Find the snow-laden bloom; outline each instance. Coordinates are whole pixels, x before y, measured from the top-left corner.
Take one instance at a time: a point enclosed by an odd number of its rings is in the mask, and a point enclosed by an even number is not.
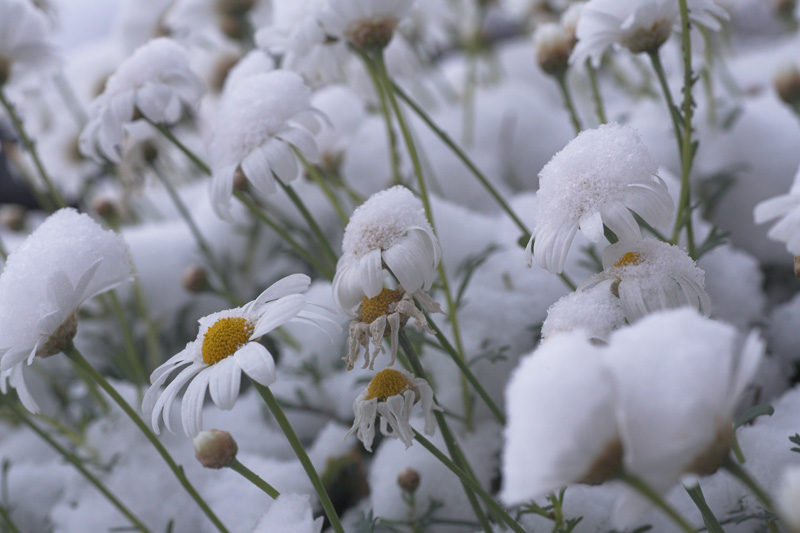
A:
[[[4,86],[8,81],[21,75],[33,72],[41,72],[45,68],[51,68],[57,65],[58,61],[53,48],[46,38],[50,32],[47,26],[47,22],[43,13],[26,0],[0,0],[0,87]]]
[[[203,83],[191,69],[188,56],[184,48],[169,38],[157,38],[140,47],[108,78],[104,91],[90,104],[89,119],[80,137],[80,148],[83,153],[101,161],[106,158],[116,163],[120,162],[126,124],[133,122],[138,112],[148,120],[158,124],[174,124],[181,116],[184,106],[193,107],[198,104],[204,90]]]
[[[411,10],[415,0],[330,0],[327,10],[320,14],[319,18],[325,30],[334,37],[343,37],[359,49],[384,49],[391,40],[397,25]]]
[[[239,169],[256,191],[265,196],[276,191],[276,178],[287,184],[299,176],[299,166],[291,147],[300,151],[309,160],[315,163],[318,158],[318,150],[312,134],[318,130],[319,125],[315,112],[310,104],[311,92],[299,75],[290,71],[278,70],[246,77],[232,86],[223,96],[216,120],[216,127],[209,147],[213,176],[210,190],[212,205],[219,216],[226,219],[230,217],[230,205],[235,175]]]
[[[433,410],[443,411],[441,407],[435,404],[432,388],[424,379],[416,377],[403,371],[394,369],[384,369],[376,374],[367,387],[356,399],[354,403],[355,422],[345,436],[355,433],[367,451],[371,451],[375,430],[375,419],[378,414],[381,418],[380,428],[383,435],[401,439],[407,448],[411,446],[414,436],[414,431],[409,421],[412,407],[419,402],[425,418],[424,433],[432,436],[436,426]]]
[[[412,294],[420,289],[427,290],[432,284],[441,255],[439,244],[431,226],[426,217],[422,202],[404,187],[399,185],[373,195],[354,211],[345,230],[342,245],[342,255],[338,262],[332,286],[334,300],[341,310],[352,316],[357,306],[366,298],[375,298],[384,288],[384,266],[390,270],[405,291]]]
[[[142,410],[151,420],[154,431],[159,434],[159,418],[162,417],[167,428],[171,432],[170,415],[172,404],[184,386],[188,385],[181,404],[181,416],[184,433],[193,438],[202,430],[202,407],[208,390],[212,400],[220,409],[227,410],[232,408],[239,394],[242,373],[263,386],[270,386],[275,380],[275,365],[272,354],[257,340],[274,329],[290,321],[307,323],[322,328],[324,324],[334,324],[329,318],[312,309],[303,294],[310,284],[310,278],[302,274],[294,274],[279,280],[259,295],[257,299],[241,307],[214,313],[200,319],[197,338],[187,344],[185,348],[151,373],[151,385],[144,397]],[[162,390],[164,383],[179,368],[177,376]]]
[[[614,280],[610,288],[618,296],[628,322],[633,322],[652,312],[686,306],[693,307],[707,316],[710,310],[710,300],[704,289],[704,273],[682,248],[651,238],[647,238],[633,242],[620,242],[603,249],[603,271],[584,282],[580,288],[585,289],[605,280]]]
[[[567,332],[579,330],[585,332],[591,340],[606,341],[611,332],[625,325],[625,314],[619,298],[610,290],[612,285],[615,281],[608,279],[584,290],[577,290],[562,297],[547,309],[547,316],[542,326],[542,338],[547,339],[551,336],[561,332]]]
[[[382,341],[385,336],[390,336],[390,361],[388,366],[392,366],[396,359],[399,330],[405,326],[409,318],[413,318],[418,327],[433,335],[434,333],[429,327],[424,314],[416,306],[412,297],[417,299],[426,313],[442,313],[440,305],[421,290],[410,295],[400,287],[396,289],[384,288],[378,295],[372,298],[365,297],[355,317],[351,322],[348,335],[349,351],[343,359],[348,363],[348,370],[352,370],[362,347],[365,351],[363,368],[373,368],[376,357],[385,351]],[[375,349],[370,355],[370,341]]]
[[[309,496],[298,494],[289,494],[283,493],[271,505],[269,509],[259,521],[251,533],[321,533],[325,517],[314,518]]]
[[[16,389],[25,407],[33,412],[38,412],[38,406],[25,387],[23,372],[26,365],[30,365],[36,356],[45,357],[61,353],[76,334],[78,308],[87,300],[96,295],[112,289],[130,278],[131,274],[127,245],[118,234],[103,229],[87,215],[66,207],[51,215],[30,235],[19,249],[10,254],[0,279],[0,385],[6,393],[5,379]]]
[[[531,263],[531,244],[536,262],[552,273],[561,273],[570,247],[578,228],[591,242],[600,242],[604,236],[604,225],[616,234],[620,240],[635,240],[641,238],[640,228],[632,213],[637,214],[649,224],[655,226],[669,224],[674,204],[663,180],[656,175],[658,164],[646,147],[634,128],[611,123],[592,130],[583,131],[545,165],[540,174],[540,188],[537,194],[536,225],[526,251],[527,261]]]
[[[777,196],[759,203],[754,207],[754,219],[756,224],[762,224],[771,220],[779,219],[770,229],[767,234],[770,239],[786,243],[787,251],[796,256],[800,256],[800,170],[799,168],[788,194]]]
[[[679,3],[672,0],[590,0],[585,6],[577,26],[578,43],[574,50],[571,61],[581,65],[588,56],[595,66],[599,66],[602,55],[611,44],[624,47],[635,53],[651,53],[656,51],[669,37],[674,27],[680,23]],[[728,13],[711,0],[688,0],[689,15],[693,23],[715,31],[720,29],[719,19],[728,20]]]

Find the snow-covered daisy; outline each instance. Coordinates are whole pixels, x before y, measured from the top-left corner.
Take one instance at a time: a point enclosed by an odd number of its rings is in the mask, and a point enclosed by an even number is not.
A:
[[[310,104],[311,92],[299,75],[290,71],[278,70],[250,76],[231,86],[223,96],[216,120],[216,127],[209,147],[213,176],[210,191],[212,204],[219,217],[226,219],[230,217],[230,203],[236,173],[239,169],[256,191],[265,196],[276,191],[276,178],[287,184],[299,176],[299,167],[292,146],[313,162],[318,159],[318,150],[312,134],[318,130],[319,125],[316,114]]]
[[[762,224],[771,220],[779,219],[770,229],[767,234],[770,239],[786,243],[787,251],[796,256],[800,256],[800,170],[799,168],[791,187],[788,193],[761,202],[754,207],[754,219],[756,224]]]
[[[185,49],[169,38],[159,38],[150,41],[136,50],[108,79],[104,91],[90,104],[89,119],[80,137],[80,147],[82,152],[100,161],[106,158],[117,163],[121,160],[121,152],[125,131],[125,126],[135,120],[137,111],[151,122],[162,124],[172,124],[178,121],[185,106],[192,107],[197,106],[204,89],[202,82],[191,69]]]
[[[577,26],[577,34],[578,42],[574,50],[571,61],[581,65],[588,56],[595,66],[599,66],[602,55],[610,45],[622,46],[634,53],[651,53],[657,51],[668,38],[676,24],[680,22],[679,2],[671,0],[590,0],[585,6]],[[728,20],[728,13],[711,0],[689,0],[688,4],[691,21],[714,31],[721,29],[718,19]]]
[[[582,284],[580,288],[587,288],[605,280],[614,280],[611,290],[618,294],[621,305],[628,321],[633,322],[656,311],[686,306],[695,308],[707,316],[710,310],[710,300],[704,289],[704,273],[682,248],[650,238],[646,238],[638,241],[617,243],[604,249],[603,254],[603,271]]]
[[[432,436],[436,426],[433,410],[443,411],[434,401],[433,392],[427,381],[400,370],[392,369],[384,369],[375,375],[368,386],[356,399],[354,403],[355,422],[345,436],[355,433],[367,451],[371,451],[375,430],[375,419],[377,415],[381,416],[380,428],[383,435],[401,439],[407,448],[411,446],[414,436],[414,431],[409,421],[412,407],[419,402],[425,418],[424,433]]]
[[[346,313],[353,317],[356,307],[366,298],[375,298],[384,288],[384,266],[394,275],[403,289],[412,294],[421,289],[426,290],[431,287],[441,255],[439,244],[431,226],[426,217],[421,201],[406,188],[398,185],[373,195],[354,211],[346,228],[342,244],[342,255],[338,263],[332,286],[334,301]]]
[[[130,278],[131,274],[127,245],[118,234],[103,229],[87,215],[66,207],[52,214],[30,235],[19,249],[10,254],[0,278],[0,364],[2,392],[6,391],[5,379],[17,390],[26,408],[33,412],[38,412],[38,406],[25,387],[23,372],[26,365],[30,365],[36,356],[47,357],[62,352],[77,332],[77,312],[82,303],[96,295],[112,289]]]
[[[547,339],[551,336],[562,332],[581,331],[586,333],[591,340],[605,342],[611,332],[625,325],[625,314],[619,298],[612,293],[611,287],[615,280],[608,279],[584,290],[577,290],[562,297],[547,309],[547,316],[542,326],[542,338]]]
[[[611,123],[592,130],[583,131],[545,165],[540,174],[540,188],[537,194],[536,225],[526,251],[528,263],[531,263],[531,244],[536,262],[552,273],[561,273],[569,248],[578,229],[592,242],[600,242],[604,236],[605,225],[622,240],[635,240],[641,238],[640,229],[633,212],[653,226],[668,224],[671,218],[674,204],[663,180],[656,175],[659,166],[634,128]]]
[[[30,2],[23,0],[0,0],[0,87],[20,76],[33,72],[43,72],[43,69],[55,67],[58,63],[53,47],[46,39],[50,33],[45,15]]]
[[[330,0],[328,9],[320,14],[320,21],[327,32],[336,37],[342,37],[358,48],[368,50],[377,49],[381,50],[387,46],[391,40],[397,25],[411,10],[414,0]]]
[[[264,386],[270,386],[275,380],[275,365],[272,354],[257,340],[274,329],[290,321],[307,323],[320,327],[324,324],[333,324],[330,319],[311,309],[303,294],[310,284],[310,278],[302,274],[294,274],[280,280],[261,293],[257,299],[241,307],[214,313],[200,319],[197,338],[187,344],[185,348],[151,373],[151,385],[144,397],[142,410],[150,418],[154,431],[159,434],[159,418],[163,418],[166,428],[171,431],[170,414],[172,404],[184,386],[188,385],[181,404],[182,425],[186,435],[193,438],[202,430],[202,409],[207,389],[212,400],[220,409],[227,410],[232,408],[239,394],[241,374],[245,373],[250,379]],[[177,376],[162,390],[168,378],[179,369]]]

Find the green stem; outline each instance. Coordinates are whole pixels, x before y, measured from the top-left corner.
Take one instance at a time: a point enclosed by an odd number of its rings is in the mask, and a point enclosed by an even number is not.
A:
[[[27,426],[70,463],[100,492],[105,496],[108,501],[130,521],[133,526],[140,531],[145,533],[149,532],[148,528],[120,501],[113,494],[102,482],[84,467],[80,459],[74,454],[65,449],[44,431],[31,421],[24,411],[17,406],[12,402],[3,402],[12,410],[19,420]]]
[[[725,533],[721,525],[706,501],[700,485],[698,484],[691,488],[684,487],[691,498],[700,511],[706,528],[709,533]]]
[[[323,176],[318,167],[309,162],[302,153],[295,146],[290,147],[302,164],[307,174],[320,188],[333,207],[343,224],[347,224],[349,220],[349,216],[333,190],[330,186],[327,179]]]
[[[345,533],[327,492],[319,476],[287,418],[270,389],[252,380],[253,385],[259,393],[279,425],[290,444],[313,486],[316,491],[333,530],[337,533]]]
[[[467,485],[472,491],[483,499],[486,505],[497,515],[514,531],[518,533],[525,533],[525,531],[483,488],[478,483],[451,460],[419,432],[415,430],[415,439],[459,478],[463,484]]]
[[[319,226],[302,200],[290,184],[284,184],[276,175],[275,179],[287,195],[306,221],[313,234],[315,235],[327,257],[332,263],[335,266],[338,260],[338,256],[330,244],[328,239],[321,227]]]
[[[558,86],[564,100],[564,104],[569,114],[571,122],[577,136],[583,129],[575,107],[566,80],[566,73],[562,73],[555,76]]]
[[[620,479],[627,484],[645,498],[655,505],[674,521],[678,527],[687,533],[695,533],[695,529],[685,521],[685,519],[679,515],[675,509],[666,502],[660,495],[644,482],[635,476],[628,474],[621,474]]]
[[[173,134],[169,128],[162,124],[153,122],[145,118],[146,120],[169,140],[192,161],[195,166],[205,174],[212,177],[212,172],[209,166],[196,155],[192,150],[187,147]]]
[[[158,338],[158,332],[155,324],[151,317],[140,281],[138,277],[134,277],[132,283],[133,295],[141,317],[145,325],[145,337],[147,350],[146,357],[147,368],[151,370],[154,369],[161,364],[161,348]]]
[[[45,184],[52,199],[58,207],[65,207],[66,204],[55,187],[40,158],[34,142],[28,135],[21,120],[17,114],[13,106],[6,98],[4,92],[0,89],[0,102],[5,109],[14,126],[15,130],[25,149],[30,155],[33,160],[39,174]]]
[[[763,504],[767,510],[774,515],[776,514],[775,507],[770,497],[747,472],[740,464],[728,457],[722,467],[735,477],[753,493]]]
[[[245,466],[235,458],[226,466],[227,466],[241,475],[257,487],[267,494],[273,499],[277,499],[280,494],[277,490],[259,476]]]
[[[10,513],[3,505],[0,505],[0,518],[2,518],[3,522],[6,526],[5,529],[10,533],[20,533],[20,530],[16,526],[11,518]]]
[[[137,349],[134,340],[129,321],[125,315],[124,309],[115,291],[109,291],[107,297],[113,312],[119,323],[122,333],[126,352],[136,385],[142,385],[147,384],[147,378]]]
[[[599,90],[599,86],[597,81],[596,70],[592,64],[591,59],[587,59],[585,64],[588,75],[592,92],[593,100],[595,104],[595,109],[599,123],[602,124],[606,124],[607,122],[603,101]]]
[[[110,396],[132,421],[158,452],[184,488],[218,530],[223,533],[228,533],[227,529],[206,503],[187,478],[182,467],[177,464],[163,445],[144,422],[138,414],[110,384],[107,380],[88,363],[76,347],[71,342],[65,352],[75,365],[83,370]]]
[[[683,134],[679,120],[679,111],[675,105],[674,101],[663,66],[658,49],[648,54],[651,60],[652,65],[658,80],[668,108],[668,112],[672,122],[680,157],[683,158],[682,145]]]

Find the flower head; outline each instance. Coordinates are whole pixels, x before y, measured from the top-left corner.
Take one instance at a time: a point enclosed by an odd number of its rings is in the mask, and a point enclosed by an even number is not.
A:
[[[23,369],[25,362],[29,365],[37,355],[43,357],[57,354],[65,349],[76,333],[78,308],[87,300],[128,280],[131,273],[127,246],[118,234],[103,229],[88,216],[66,207],[49,216],[26,240],[23,245],[9,256],[4,270],[0,276],[0,369],[3,373],[0,384],[7,379],[12,387],[17,388],[24,405],[35,413],[39,408],[24,388]]]
[[[356,307],[366,298],[375,298],[384,288],[384,266],[390,270],[405,291],[412,294],[420,289],[427,290],[431,286],[441,254],[438,241],[429,222],[427,221],[422,203],[406,187],[396,186],[373,195],[353,213],[345,230],[342,246],[342,256],[338,262],[333,284],[334,300],[343,311],[352,315]]]
[[[143,412],[150,417],[154,431],[159,432],[159,417],[163,417],[167,429],[171,431],[169,416],[172,404],[183,387],[188,384],[181,406],[182,423],[185,434],[193,438],[202,430],[202,407],[208,390],[213,402],[223,410],[230,410],[238,397],[242,371],[252,380],[264,386],[270,386],[275,380],[275,364],[271,354],[258,340],[274,329],[290,321],[306,322],[320,327],[324,323],[333,323],[330,319],[311,309],[302,293],[308,288],[311,279],[301,274],[294,274],[278,281],[261,293],[257,299],[241,307],[211,314],[199,320],[200,328],[196,339],[188,343],[186,347],[151,373],[151,385],[143,400]],[[162,390],[164,384],[172,373],[181,369],[175,378]]]
[[[391,40],[397,25],[410,11],[415,0],[331,0],[327,11],[320,14],[320,19],[324,27],[331,35],[344,38],[358,48],[368,50],[385,48]]]
[[[542,326],[542,338],[547,339],[551,336],[559,333],[580,330],[586,333],[589,339],[594,339],[605,342],[611,332],[625,325],[625,316],[623,308],[618,297],[613,294],[610,288],[615,280],[606,280],[585,290],[577,290],[562,297],[547,309],[547,316]]]
[[[29,2],[22,0],[0,0],[0,87],[23,74],[41,70],[44,67],[52,67],[59,64],[53,49],[46,39],[49,33],[45,16]]]
[[[180,45],[168,38],[157,38],[138,48],[129,58],[125,60],[108,80],[104,91],[91,103],[89,120],[80,137],[80,148],[82,152],[101,161],[104,157],[119,164],[126,124],[135,120],[137,111],[149,121],[159,124],[171,124],[177,122],[181,115],[184,106],[196,106],[203,92],[202,81],[192,72],[186,52]]]
[[[541,172],[535,226],[527,251],[528,263],[532,262],[530,248],[533,244],[533,255],[539,265],[553,273],[561,273],[572,241],[578,229],[592,242],[598,242],[604,237],[604,226],[608,227],[622,240],[635,240],[641,238],[639,226],[632,213],[637,214],[648,223],[655,226],[668,223],[672,215],[673,201],[663,180],[656,175],[658,165],[633,128],[613,123],[592,130],[583,131],[547,163]]]
[[[754,218],[756,224],[761,224],[774,219],[779,219],[766,234],[770,239],[786,243],[787,251],[796,256],[800,255],[800,170],[799,168],[792,186],[787,194],[778,196],[761,202],[754,207]]]
[[[375,416],[381,415],[380,429],[383,435],[401,439],[407,448],[411,446],[414,435],[409,419],[413,405],[419,402],[425,417],[424,434],[432,435],[435,429],[434,410],[442,410],[434,401],[433,392],[429,384],[423,379],[415,377],[403,371],[394,369],[384,369],[375,375],[368,386],[356,399],[354,403],[355,422],[346,436],[356,433],[366,449],[370,452],[374,435]]]
[[[247,77],[230,87],[223,97],[217,117],[217,126],[209,148],[213,177],[210,191],[213,206],[219,217],[228,218],[230,213],[230,200],[234,184],[234,177],[239,169],[256,191],[265,196],[276,191],[275,178],[287,184],[299,176],[299,167],[292,148],[296,148],[312,161],[318,159],[318,150],[312,134],[318,130],[318,122],[310,102],[311,92],[297,73],[279,70]]]

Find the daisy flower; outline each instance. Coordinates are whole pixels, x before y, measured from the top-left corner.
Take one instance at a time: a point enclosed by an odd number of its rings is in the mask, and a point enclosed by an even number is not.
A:
[[[545,165],[540,174],[540,188],[537,195],[536,225],[526,251],[527,262],[531,265],[531,245],[537,263],[552,273],[561,273],[570,247],[578,228],[591,242],[600,242],[604,236],[604,226],[608,227],[622,240],[636,240],[641,238],[640,229],[633,212],[653,226],[668,224],[671,218],[674,204],[664,181],[656,175],[658,164],[641,140],[636,129],[611,122],[592,130],[583,131]]]
[[[355,422],[345,437],[355,433],[367,451],[371,452],[375,429],[375,417],[381,415],[380,428],[383,435],[401,439],[407,448],[411,446],[414,436],[414,431],[409,420],[412,407],[419,402],[425,418],[424,433],[431,436],[437,426],[433,412],[444,410],[434,402],[433,392],[427,381],[400,370],[392,369],[384,369],[376,374],[367,387],[356,399],[354,403]]]
[[[213,176],[210,191],[212,203],[217,214],[224,219],[230,218],[230,204],[236,172],[240,170],[250,184],[262,195],[269,195],[276,191],[276,178],[287,184],[298,177],[300,168],[291,147],[301,151],[307,159],[315,163],[318,158],[318,149],[312,134],[319,129],[316,113],[310,104],[311,92],[299,75],[290,71],[278,70],[245,77],[224,93],[216,121],[216,128],[209,147]]]
[[[346,228],[342,244],[342,256],[338,262],[332,286],[334,301],[346,313],[353,317],[356,308],[364,299],[377,297],[384,288],[384,266],[396,277],[404,291],[412,294],[421,289],[428,290],[432,284],[441,255],[439,244],[431,226],[426,217],[421,201],[403,186],[399,185],[373,195],[354,211]]]
[[[43,68],[53,68],[59,63],[52,46],[46,39],[50,32],[44,14],[29,2],[24,0],[0,0],[0,88],[8,82],[25,74],[33,72],[41,72]]]
[[[605,342],[613,331],[625,325],[625,316],[623,308],[618,297],[614,295],[610,289],[614,281],[609,279],[587,289],[574,291],[562,297],[547,309],[547,316],[542,326],[542,336],[544,340],[559,333],[579,330],[585,332],[590,340]]]
[[[25,407],[33,412],[38,412],[38,406],[25,387],[23,371],[26,364],[30,365],[36,356],[46,357],[61,353],[77,333],[77,310],[87,299],[112,289],[130,278],[131,274],[127,245],[118,234],[103,229],[87,215],[66,207],[51,215],[28,237],[20,248],[10,254],[0,279],[0,387],[6,392],[6,379],[12,388],[16,388]]]
[[[328,9],[320,14],[320,21],[327,32],[331,35],[337,37],[342,37],[358,48],[366,50],[373,49],[382,50],[388,45],[392,38],[397,25],[411,10],[414,0],[330,0]]]
[[[151,373],[151,385],[144,397],[142,410],[151,420],[154,431],[159,434],[159,418],[162,417],[168,430],[172,431],[169,417],[172,405],[181,390],[188,384],[181,406],[181,415],[184,434],[193,438],[202,430],[202,409],[207,389],[212,400],[220,409],[227,410],[232,408],[238,396],[242,373],[263,386],[270,386],[275,380],[275,365],[272,354],[257,340],[274,329],[290,321],[307,323],[322,328],[323,323],[334,324],[330,319],[310,309],[303,293],[310,285],[310,278],[301,274],[294,274],[280,280],[261,293],[257,299],[241,307],[214,313],[200,319],[197,338],[187,344],[185,348]],[[162,390],[168,378],[179,369],[177,376]]]
[[[159,124],[172,124],[178,121],[185,106],[192,107],[197,105],[204,90],[202,81],[191,70],[185,49],[169,38],[158,38],[150,41],[136,50],[108,79],[104,91],[90,104],[89,119],[80,137],[80,148],[83,153],[101,162],[105,158],[119,164],[126,125],[134,121],[138,112],[151,122]]]
[[[771,220],[779,219],[766,234],[770,239],[786,243],[787,251],[795,256],[800,256],[800,170],[799,168],[788,194],[778,196],[761,202],[754,207],[754,219],[756,224],[762,224]]]

